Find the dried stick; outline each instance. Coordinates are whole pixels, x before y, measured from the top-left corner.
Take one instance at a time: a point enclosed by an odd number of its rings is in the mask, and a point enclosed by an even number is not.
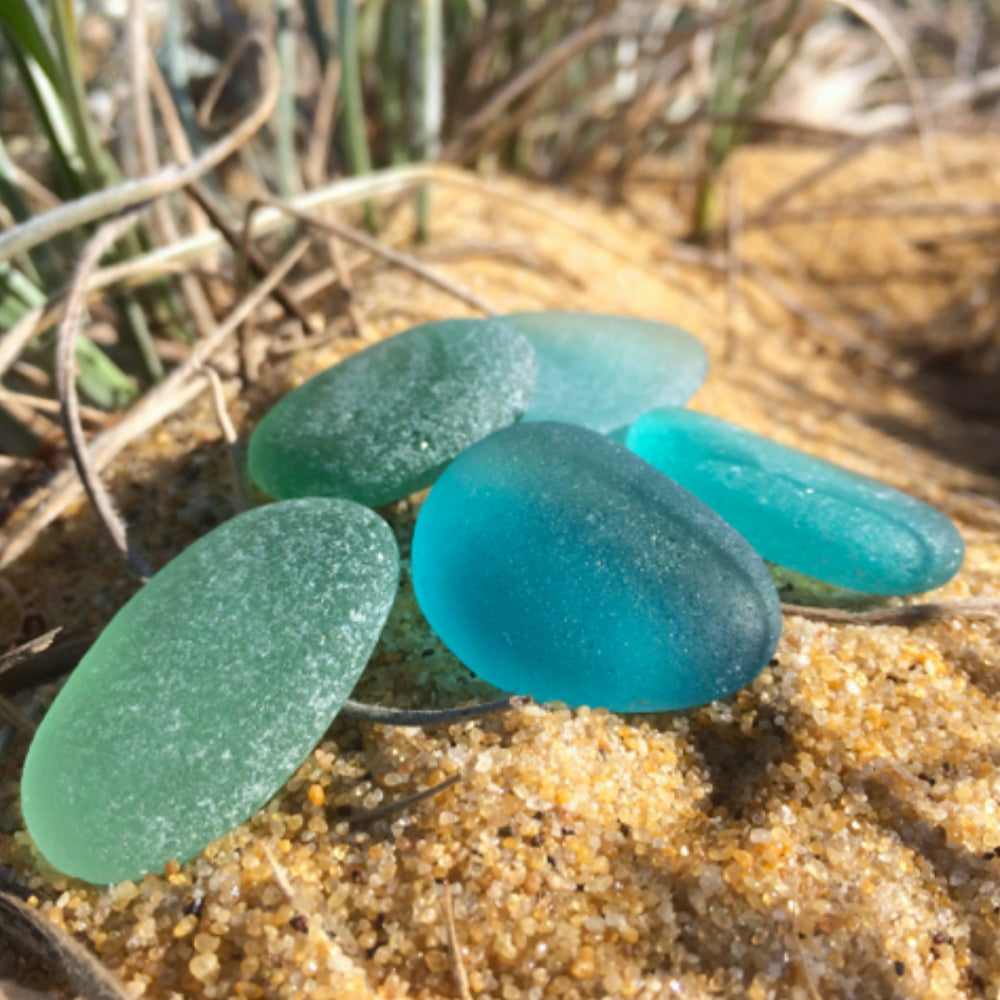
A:
[[[265,196],[255,199],[258,203],[272,206],[309,225],[330,233],[347,242],[360,246],[373,254],[407,270],[463,302],[489,315],[498,315],[498,310],[478,296],[423,264],[413,256],[393,249],[352,227],[316,217],[279,199]]]
[[[187,134],[168,85],[147,46],[146,50],[148,79],[151,93],[156,104],[172,155],[176,161],[182,164],[189,164],[193,157]],[[189,214],[193,231],[197,233],[207,231],[210,225],[207,218],[195,205]]]
[[[602,38],[610,29],[617,17],[616,12],[589,21],[562,39],[508,83],[480,109],[466,119],[457,137],[443,150],[442,159],[455,161],[463,157],[468,139],[482,128],[498,120],[512,102],[535,86],[541,80],[555,72],[578,54]]]
[[[27,393],[10,390],[0,386],[0,400],[16,404],[22,404],[43,413],[54,414],[59,414],[61,409],[60,403],[56,400]],[[89,423],[102,427],[107,425],[115,417],[111,414],[88,406],[80,406],[80,412],[81,418]]]
[[[129,45],[129,66],[132,112],[135,128],[136,145],[140,170],[147,175],[154,175],[160,169],[153,122],[149,68],[152,61],[147,46],[147,0],[131,0],[128,31]],[[202,286],[192,274],[186,273],[179,277],[180,290],[198,334],[204,337],[214,324],[214,316]],[[175,243],[181,235],[166,199],[156,199],[151,207],[153,219],[164,243]],[[168,91],[166,101],[170,103]]]
[[[449,723],[484,717],[488,715],[522,708],[533,703],[532,697],[519,695],[483,703],[454,708],[418,710],[399,709],[360,702],[350,699],[345,700],[341,711],[350,717],[362,721],[401,726],[420,726]]]
[[[335,817],[335,822],[339,823],[343,822],[353,825],[366,825],[432,797],[461,781],[461,774],[456,774],[440,783],[418,792],[383,804],[370,810],[358,810],[350,812],[345,815]]]
[[[237,433],[228,413],[221,380],[216,370],[210,366],[200,366],[197,371],[206,378],[210,386],[214,413],[225,443],[234,483],[233,487],[235,504],[238,511],[246,511],[251,505],[249,499],[242,455]]]
[[[23,223],[0,235],[0,263],[27,251],[65,231],[83,226],[104,217],[180,189],[214,168],[254,135],[270,116],[276,103],[280,86],[275,55],[261,35],[254,35],[248,40],[258,45],[265,56],[265,90],[256,106],[226,137],[207,149],[201,157],[184,166],[170,165],[152,175],[128,181],[69,202]]]
[[[905,42],[898,31],[884,12],[868,0],[834,0],[835,4],[842,7],[870,27],[881,40],[898,66],[908,92],[928,171],[933,179],[939,179],[941,172],[941,166],[938,154],[936,134],[925,96],[917,67]]]
[[[232,310],[225,320],[205,339],[195,346],[188,359],[143,397],[120,422],[91,442],[90,457],[95,471],[99,471],[136,437],[185,405],[204,390],[206,383],[200,379],[191,381],[191,377],[226,340],[294,266],[308,248],[308,241],[300,240],[279,262],[268,276]],[[55,477],[47,492],[47,499],[8,540],[0,552],[0,571],[11,564],[30,546],[41,530],[58,517],[77,496],[81,485],[74,469],[67,469]]]
[[[266,274],[269,266],[265,257],[249,242],[245,232],[242,236],[221,211],[208,191],[200,182],[194,182],[185,188],[186,193],[198,204],[234,251],[239,254],[245,254],[246,263],[258,278]],[[312,329],[312,323],[308,315],[298,304],[283,285],[279,284],[272,292],[272,296],[282,307],[287,314],[296,317],[307,332]]]
[[[914,626],[922,624],[953,619],[972,620],[1000,620],[1000,599],[979,598],[941,602],[934,602],[861,612],[856,612],[838,609],[782,604],[782,613],[813,621],[838,624],[891,625]]]
[[[71,283],[65,313],[57,334],[55,368],[57,393],[61,404],[61,418],[74,464],[89,499],[112,542],[136,576],[145,580],[150,574],[146,564],[129,545],[125,524],[93,467],[81,423],[76,385],[76,337],[86,309],[86,282],[103,255],[136,224],[144,209],[140,207],[104,224],[88,242],[80,258]]]
[[[451,884],[445,881],[444,890],[444,910],[448,941],[448,948],[451,970],[459,996],[461,1000],[472,1000],[472,996],[468,978],[462,959],[457,938]]]
[[[2,377],[18,359],[26,346],[39,332],[39,328],[47,306],[38,306],[27,311],[7,333],[0,340],[0,377]]]
[[[57,627],[37,637],[14,648],[0,657],[0,676],[20,663],[49,648],[61,628]]]
[[[16,952],[31,952],[48,968],[62,976],[75,992],[88,1000],[130,1000],[130,995],[105,967],[83,946],[65,931],[49,921],[39,912],[8,892],[0,892],[0,938],[5,939]]]
[[[306,183],[312,187],[318,187],[326,177],[326,165],[335,115],[334,115],[341,74],[340,61],[331,59],[327,63],[320,86],[303,172]]]

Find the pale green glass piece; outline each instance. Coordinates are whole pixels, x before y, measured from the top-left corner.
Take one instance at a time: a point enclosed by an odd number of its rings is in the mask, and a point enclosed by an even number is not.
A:
[[[22,780],[22,808],[28,830],[48,862],[65,873],[96,883],[112,883],[162,869],[171,858],[185,861],[250,816],[278,791],[322,736],[363,670],[383,627],[398,586],[398,550],[391,529],[372,511],[348,501],[317,498],[279,503],[249,511],[221,525],[170,562],[121,609],[77,667],[45,717],[29,749]]]
[[[283,498],[314,495],[345,497],[370,506],[381,506],[429,486],[454,457],[490,432],[514,423],[525,413],[535,386],[537,362],[527,339],[496,320],[456,319],[417,326],[363,350],[323,372],[281,400],[266,416],[249,440],[248,465],[251,478],[272,497]]]
[[[901,595],[923,592],[944,584],[958,572],[965,552],[962,537],[948,518],[926,504],[887,485],[722,420],[689,410],[667,409],[646,413],[628,430],[628,447],[702,500],[740,532],[765,559],[824,582],[859,591],[885,595]]]
[[[626,427],[643,413],[656,407],[684,405],[703,383],[708,369],[707,355],[700,342],[681,328],[665,323],[631,317],[584,313],[550,311],[510,314],[499,318],[528,339],[538,358],[539,370],[536,388],[525,421],[559,421],[586,427],[623,441]]]

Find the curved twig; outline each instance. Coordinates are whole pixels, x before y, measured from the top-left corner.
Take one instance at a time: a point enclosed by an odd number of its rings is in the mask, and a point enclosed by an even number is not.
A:
[[[438,784],[408,796],[388,802],[369,810],[356,810],[341,816],[334,816],[334,822],[361,825],[373,822],[386,816],[399,811],[435,795],[458,783],[461,779],[462,774],[458,773]]]
[[[90,457],[95,471],[102,469],[133,439],[184,405],[208,387],[203,379],[191,379],[197,368],[213,354],[296,264],[309,245],[307,240],[300,240],[279,262],[268,276],[237,305],[211,335],[196,345],[187,360],[150,391],[126,415],[123,419],[91,442]],[[77,496],[81,485],[75,469],[67,469],[55,477],[48,489],[48,497],[7,541],[0,551],[0,570],[11,564],[27,549],[41,530],[58,517]]]
[[[23,223],[0,235],[0,263],[26,251],[68,230],[74,229],[133,206],[173,192],[187,185],[218,165],[254,135],[267,120],[275,107],[280,87],[276,57],[263,36],[253,34],[248,41],[258,44],[265,57],[265,90],[257,106],[224,138],[206,150],[204,154],[189,164],[181,166],[173,164],[148,176],[128,181],[72,201]]]
[[[313,215],[281,199],[265,196],[258,196],[249,204],[248,209],[258,204],[274,207],[307,224],[330,233],[347,242],[361,247],[369,252],[413,273],[429,283],[488,315],[497,315],[499,311],[488,302],[424,264],[413,256],[391,248],[381,242],[350,226]]]
[[[125,524],[94,468],[89,456],[88,447],[82,428],[76,384],[76,338],[86,310],[86,287],[88,278],[106,252],[136,224],[145,209],[137,208],[104,224],[87,243],[73,276],[64,316],[57,333],[55,364],[56,388],[61,405],[61,417],[72,457],[82,484],[101,522],[115,546],[138,577],[145,580],[150,574],[147,566],[129,545]]]
[[[488,715],[517,709],[534,703],[532,697],[518,695],[489,702],[454,708],[415,710],[401,709],[365,703],[349,699],[344,702],[341,711],[349,717],[363,721],[402,726],[420,726],[454,722],[483,717]]]
[[[926,623],[955,619],[972,620],[989,620],[1000,619],[1000,600],[983,598],[941,602],[933,602],[861,612],[838,609],[782,604],[782,613],[813,621],[837,624],[896,625],[914,626]]]
[[[0,891],[0,939],[8,942],[16,954],[27,952],[35,956],[49,968],[63,976],[74,992],[89,1000],[130,1000],[130,996],[124,988],[97,958],[67,932],[48,920],[38,911],[11,893]]]

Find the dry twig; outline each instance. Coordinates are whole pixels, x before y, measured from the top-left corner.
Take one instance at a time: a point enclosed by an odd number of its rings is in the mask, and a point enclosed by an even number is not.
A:
[[[249,498],[242,454],[237,433],[228,413],[221,380],[216,370],[210,366],[202,366],[196,370],[207,379],[211,390],[213,409],[223,439],[227,447],[227,453],[233,478],[234,499],[237,511],[246,511],[251,505]]]
[[[58,332],[56,350],[56,384],[61,406],[62,421],[72,457],[82,484],[100,520],[116,548],[136,575],[142,580],[149,576],[149,569],[129,545],[125,525],[92,465],[81,423],[76,385],[76,337],[86,309],[86,283],[91,273],[108,250],[135,225],[144,210],[140,207],[104,224],[88,242],[75,270],[67,301],[66,311]]]
[[[459,782],[461,778],[461,774],[456,774],[440,783],[418,792],[389,802],[369,810],[356,810],[335,818],[335,822],[356,825],[365,825],[376,821],[434,796]]]
[[[258,104],[228,135],[205,151],[199,158],[184,166],[171,165],[151,175],[104,189],[64,204],[0,234],[0,263],[27,251],[59,234],[178,190],[194,181],[223,161],[257,132],[270,116],[277,101],[280,84],[275,55],[263,37],[255,34],[248,41],[258,45],[265,56],[265,90]]]
[[[452,973],[460,1000],[472,1000],[472,996],[468,978],[462,959],[457,937],[451,886],[449,882],[445,882],[444,889],[444,909],[448,943],[449,959]]]
[[[488,715],[519,709],[533,703],[532,696],[516,696],[468,706],[454,708],[418,710],[401,709],[359,702],[351,699],[345,700],[341,710],[348,716],[362,721],[401,726],[422,726],[449,723],[484,717]]]
[[[205,389],[206,383],[201,379],[192,380],[192,376],[225,342],[245,319],[296,264],[308,247],[308,240],[300,240],[279,262],[268,276],[245,298],[238,303],[222,323],[215,328],[210,336],[196,345],[187,360],[144,396],[122,420],[91,442],[90,457],[95,472],[99,472],[132,440],[186,404]],[[46,492],[46,499],[9,538],[0,552],[0,570],[11,564],[30,546],[41,530],[58,517],[77,496],[81,485],[74,469],[68,469],[56,476]]]
[[[934,602],[860,612],[838,609],[782,604],[783,613],[813,621],[837,624],[889,625],[914,626],[927,623],[956,619],[969,620],[1000,620],[1000,600],[986,599],[966,599],[942,602]]]
[[[63,977],[75,993],[89,1000],[130,1000],[129,994],[104,966],[84,947],[65,931],[49,921],[35,909],[8,892],[0,892],[0,939],[5,939],[9,946],[22,953],[26,951],[37,957],[47,968]]]
[[[373,238],[350,226],[315,217],[307,212],[277,198],[263,197],[257,199],[260,203],[280,209],[288,215],[316,228],[326,231],[347,242],[360,246],[375,255],[411,272],[436,287],[489,315],[496,315],[498,310],[481,298],[457,283],[450,280],[410,255],[393,249]]]

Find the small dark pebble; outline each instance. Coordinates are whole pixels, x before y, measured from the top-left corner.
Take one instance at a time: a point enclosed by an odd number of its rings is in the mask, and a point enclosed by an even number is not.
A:
[[[304,915],[298,914],[292,917],[289,922],[293,929],[300,932],[304,932],[308,930],[308,920]]]
[[[200,916],[204,906],[204,899],[201,897],[196,897],[187,903],[184,909],[184,914],[189,915]]]
[[[897,960],[894,963],[894,968],[897,976],[901,977],[905,974],[906,968],[904,962]]]
[[[620,822],[620,831],[624,838],[629,838],[632,833],[632,827],[626,823]]]
[[[364,881],[364,877],[363,873],[359,870],[356,869],[351,871],[350,876],[353,883],[359,884]]]
[[[512,837],[514,832],[511,826],[507,825],[499,827],[497,832],[499,838],[504,839]]]
[[[534,847],[540,847],[544,842],[544,836],[539,833],[532,836],[529,840],[529,844]]]

